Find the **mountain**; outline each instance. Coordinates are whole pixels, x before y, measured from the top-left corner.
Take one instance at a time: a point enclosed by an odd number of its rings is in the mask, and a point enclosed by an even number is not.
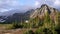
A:
[[[47,6],[49,5],[44,4],[40,7],[42,8],[37,8],[30,16],[30,18],[35,18],[37,16],[41,17],[44,16],[47,12],[51,15],[55,15],[58,11],[57,9]]]
[[[14,14],[15,13],[24,13],[26,11],[23,10],[15,9],[13,10],[12,10],[4,12],[0,12],[0,16],[9,16]]]
[[[39,18],[39,20],[43,21],[41,22],[46,21],[50,21],[50,19],[53,23],[57,24],[58,21],[57,20],[58,16],[57,18],[57,15],[59,11],[56,9],[45,4],[41,5],[41,7],[36,9],[30,16],[30,19],[34,19]]]
[[[16,21],[17,22],[25,22],[25,20],[29,20],[30,16],[30,15],[34,10],[35,9],[31,9],[26,12],[24,13],[15,13],[12,15],[8,16],[5,22],[7,23],[11,23]]]
[[[37,16],[41,19],[45,18],[47,14],[48,15],[50,16],[50,17],[53,21],[56,20],[56,15],[59,11],[56,9],[49,6],[45,4],[41,5],[41,7],[34,10],[35,9],[28,10],[27,12],[23,13],[14,13],[14,14],[7,17],[7,19],[5,19],[5,22],[7,23],[11,22],[10,23],[17,21],[18,22],[25,22],[27,20],[36,18]]]

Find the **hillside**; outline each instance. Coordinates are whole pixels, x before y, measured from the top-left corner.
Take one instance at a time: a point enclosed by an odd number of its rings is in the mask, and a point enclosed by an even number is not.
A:
[[[11,34],[11,33],[14,34],[59,34],[60,32],[60,12],[56,9],[45,4],[44,4],[42,5],[41,6],[41,7],[34,10],[30,10],[25,13],[16,13],[12,15],[7,17],[6,16],[2,17],[1,15],[0,19],[2,19],[4,18],[5,22],[3,22],[3,26],[1,23],[0,28],[2,29],[0,33],[4,34],[8,34],[6,33]],[[6,18],[5,19],[5,17],[6,17]],[[4,20],[2,20],[2,21],[3,21]],[[26,20],[27,20],[27,21],[26,22]],[[5,24],[5,25],[4,26],[4,24]]]
[[[45,4],[41,5],[41,8],[37,8],[30,16],[31,19],[34,19],[38,17],[39,19],[43,21],[47,19],[47,20],[51,19],[49,20],[53,21],[56,25],[57,21],[58,16],[57,16],[59,11],[56,9]]]

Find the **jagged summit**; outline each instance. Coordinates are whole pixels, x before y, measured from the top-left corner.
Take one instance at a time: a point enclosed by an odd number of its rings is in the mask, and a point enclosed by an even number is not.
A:
[[[44,6],[48,7],[48,5],[46,4],[42,4],[41,7],[45,7]]]
[[[52,16],[53,15],[54,17],[57,12],[57,10],[56,9],[51,7],[46,4],[42,4],[40,8],[36,9],[30,16],[30,18],[35,18],[36,16],[41,17],[42,17],[47,13],[51,15]]]

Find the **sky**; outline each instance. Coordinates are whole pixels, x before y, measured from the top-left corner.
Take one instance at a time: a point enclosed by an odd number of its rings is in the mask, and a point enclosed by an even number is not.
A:
[[[37,8],[41,6],[42,4],[46,4],[55,8],[60,8],[60,0],[0,0],[0,12],[4,12],[16,9],[23,10],[25,10]]]

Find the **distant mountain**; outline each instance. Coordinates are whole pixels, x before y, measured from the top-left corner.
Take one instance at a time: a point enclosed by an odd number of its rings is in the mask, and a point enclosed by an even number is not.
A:
[[[32,9],[30,10],[26,11],[28,12],[22,13],[15,13],[12,15],[8,16],[5,22],[7,23],[11,22],[10,23],[17,21],[15,22],[25,22],[25,20],[29,20],[31,12],[32,14],[34,10]]]
[[[0,16],[0,22],[5,22],[7,18],[6,16]]]
[[[14,9],[16,10],[5,11],[7,12],[2,12],[1,11],[0,16],[9,16],[14,14],[15,13],[24,13],[26,11],[21,11],[18,9]]]
[[[5,20],[6,23],[11,23],[16,21],[17,22],[26,22],[24,21],[31,19],[29,18],[33,19],[38,16],[40,19],[44,18],[47,13],[49,14],[49,16],[53,19],[51,20],[55,20],[56,16],[56,15],[59,11],[56,9],[49,6],[45,4],[41,5],[41,7],[34,10],[35,9],[28,10],[27,12],[23,13],[15,13],[12,15],[8,16]],[[18,11],[20,10],[16,10],[14,11]],[[7,13],[7,15],[8,15],[8,14]]]

